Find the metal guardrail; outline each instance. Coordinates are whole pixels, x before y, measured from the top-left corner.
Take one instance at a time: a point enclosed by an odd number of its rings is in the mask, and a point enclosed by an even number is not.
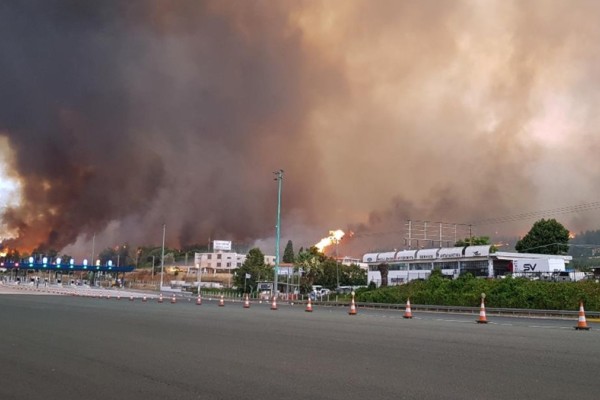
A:
[[[494,308],[486,307],[486,314],[490,315],[509,316],[522,316],[544,318],[554,318],[577,319],[578,315],[578,310],[547,310],[531,309],[509,308]],[[479,314],[481,308],[477,307],[451,306],[435,305],[420,305],[411,303],[411,308],[412,312],[432,312],[447,313],[470,314]],[[358,303],[357,301],[356,306],[360,308],[380,309],[401,310],[405,310],[406,304],[374,303]],[[350,302],[337,302],[317,301],[312,303],[318,305],[348,307]],[[592,311],[586,311],[586,318],[600,318],[600,312]]]

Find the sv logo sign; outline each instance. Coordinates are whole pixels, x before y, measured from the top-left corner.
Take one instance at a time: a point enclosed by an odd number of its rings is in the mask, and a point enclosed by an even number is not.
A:
[[[524,271],[535,271],[537,264],[524,264],[523,267]]]

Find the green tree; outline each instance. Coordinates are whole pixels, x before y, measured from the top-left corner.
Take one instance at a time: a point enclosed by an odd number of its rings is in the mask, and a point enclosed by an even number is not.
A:
[[[241,267],[240,267],[235,270],[233,280],[236,286],[242,290],[244,289],[244,285],[251,291],[255,290],[257,286],[257,282],[264,280],[272,280],[273,269],[269,266],[265,264],[264,255],[259,248],[253,248],[248,253],[244,262]]]
[[[334,258],[325,256],[321,253],[312,253],[309,263],[304,264],[310,268],[308,277],[311,278],[309,283],[307,278],[304,286],[308,292],[314,283],[331,289],[336,289],[339,277],[339,286],[367,285],[367,272],[355,264],[349,265],[344,265],[340,263]]]
[[[284,250],[283,259],[281,260],[285,263],[293,263],[294,261],[295,256],[294,255],[293,244],[291,240],[288,240],[288,241]]]
[[[352,264],[348,266],[340,264],[341,271],[340,282],[340,286],[350,286],[367,285],[367,271],[356,264]]]
[[[455,244],[456,247],[462,247],[474,245],[489,245],[490,243],[490,238],[487,236],[471,236],[473,237],[468,237],[464,239],[459,239]]]
[[[337,286],[337,282],[338,274],[341,273],[339,263],[337,263],[335,259],[331,258],[326,258],[321,264],[317,275],[315,279],[315,283],[323,286],[330,289],[335,289]]]
[[[159,272],[160,268],[162,252],[162,247],[142,247],[138,249],[137,256],[139,261],[137,266],[144,268],[154,268],[154,272]]]
[[[568,250],[569,232],[565,227],[554,219],[542,220],[536,221],[528,233],[521,239],[517,242],[515,247],[518,252],[525,253],[558,254],[566,254]]]
[[[99,259],[102,265],[107,265],[108,261],[112,261],[115,266],[120,265],[118,266],[131,265],[136,261],[129,255],[129,247],[126,243],[122,245],[119,245],[113,248],[109,247],[103,250],[97,255],[97,259]],[[95,263],[95,260],[92,261]]]
[[[322,265],[326,258],[324,254],[320,252],[317,248],[313,246],[309,249],[300,251],[297,256],[295,267],[300,269],[302,272],[301,287],[301,291],[304,292],[310,291],[312,287],[322,275]]]

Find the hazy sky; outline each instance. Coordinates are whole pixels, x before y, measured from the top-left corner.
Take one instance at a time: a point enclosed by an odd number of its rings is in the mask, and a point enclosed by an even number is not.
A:
[[[17,237],[6,244],[28,249],[40,246],[75,250],[87,247],[95,232],[99,245],[160,243],[163,223],[168,225],[168,245],[206,243],[209,237],[272,247],[278,191],[272,172],[283,168],[282,240],[293,239],[297,247],[315,243],[331,229],[353,229],[357,234],[347,251],[355,253],[375,247],[401,247],[403,235],[369,236],[365,233],[401,230],[407,218],[465,223],[487,218],[597,201],[599,192],[600,109],[600,2],[594,1],[250,1],[105,1],[91,2],[42,0],[1,3],[0,8],[0,106],[0,171],[5,229]],[[597,213],[564,215],[559,218],[571,231],[600,228]],[[533,221],[476,227],[476,234],[525,234]],[[13,190],[9,179],[18,179],[20,190]]]

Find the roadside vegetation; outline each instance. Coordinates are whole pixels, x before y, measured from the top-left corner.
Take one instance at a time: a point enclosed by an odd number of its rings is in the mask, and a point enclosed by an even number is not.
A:
[[[409,297],[412,303],[417,304],[460,306],[479,306],[482,292],[486,294],[485,302],[487,307],[536,309],[563,310],[577,309],[580,300],[584,302],[587,311],[600,311],[600,284],[592,281],[568,282],[556,282],[534,281],[523,278],[489,279],[476,278],[469,274],[465,274],[457,279],[451,280],[443,277],[435,270],[429,279],[421,281],[413,281],[404,285],[376,288],[371,287],[357,291],[357,301],[364,302],[399,304],[405,303]]]

